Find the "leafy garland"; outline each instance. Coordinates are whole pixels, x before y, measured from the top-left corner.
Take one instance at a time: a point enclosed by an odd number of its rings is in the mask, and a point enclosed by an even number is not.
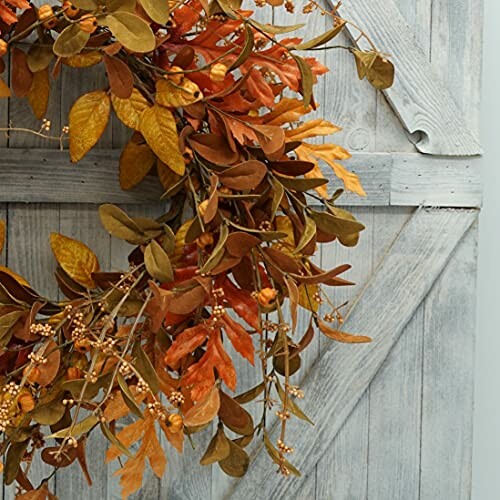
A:
[[[103,64],[110,87],[81,95],[70,110],[69,125],[54,137],[45,118],[39,131],[9,127],[7,133],[33,133],[68,146],[72,162],[78,162],[95,146],[107,126],[112,111],[133,132],[120,157],[120,184],[130,190],[150,174],[158,175],[171,209],[158,219],[131,217],[114,205],[101,205],[100,218],[108,233],[135,246],[129,256],[130,268],[122,272],[102,272],[95,254],[82,243],[57,233],[49,241],[58,264],[56,279],[67,300],[54,302],[37,294],[24,279],[7,268],[0,268],[0,412],[1,450],[5,454],[4,483],[18,482],[20,499],[54,498],[45,480],[33,486],[27,473],[36,454],[57,470],[78,461],[88,478],[85,462],[86,435],[98,428],[110,442],[106,460],[125,459],[118,472],[124,498],[141,488],[146,460],[159,477],[165,470],[166,458],[158,436],[159,431],[181,453],[185,437],[217,422],[215,435],[200,460],[203,466],[217,462],[227,475],[242,476],[250,463],[245,449],[256,435],[264,441],[267,452],[283,474],[300,474],[286,457],[294,451],[286,439],[286,424],[292,416],[309,421],[296,402],[304,395],[290,377],[300,369],[300,355],[318,330],[336,342],[366,342],[371,339],[341,332],[342,310],[330,300],[323,287],[353,284],[340,276],[350,268],[349,264],[325,271],[311,261],[318,244],[335,241],[354,247],[364,226],[335,203],[342,189],[329,196],[319,164],[325,161],[349,191],[365,195],[357,177],[337,162],[349,158],[349,152],[334,144],[312,144],[306,140],[335,133],[339,128],[324,119],[302,120],[315,106],[313,83],[328,70],[314,58],[299,56],[298,51],[334,48],[327,45],[349,22],[312,0],[302,7],[303,12],[330,16],[332,29],[307,42],[289,34],[301,27],[261,24],[235,0],[93,0],[75,0],[36,8],[24,0],[0,0],[0,72],[5,70],[10,53],[10,86],[0,78],[0,97],[26,97],[38,119],[46,116],[51,80],[57,78],[63,65],[84,69]],[[359,77],[368,79],[377,89],[392,85],[394,67],[359,30],[374,50],[364,51],[342,46],[355,56]],[[262,382],[245,393],[233,396],[238,383],[232,356],[240,355],[262,372]],[[262,418],[255,424],[243,405],[257,398],[262,404]],[[266,433],[266,424],[276,415],[282,428],[276,444]],[[311,311],[307,331],[297,332],[298,307]],[[258,6],[296,8],[291,0],[256,0]],[[6,224],[0,223],[0,242],[3,247]],[[130,415],[135,420],[118,430]]]

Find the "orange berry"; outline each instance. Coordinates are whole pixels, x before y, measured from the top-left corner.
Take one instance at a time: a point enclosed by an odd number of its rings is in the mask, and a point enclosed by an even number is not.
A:
[[[167,425],[172,433],[176,433],[180,431],[183,427],[183,421],[182,417],[178,414],[170,414],[167,421]]]
[[[0,57],[3,57],[7,52],[8,48],[8,44],[4,40],[0,40]]]
[[[269,288],[262,288],[257,295],[257,299],[260,305],[264,307],[268,307],[275,299],[277,295],[277,291],[275,289]]]
[[[18,405],[23,413],[28,413],[34,409],[36,404],[34,399],[32,395],[29,393],[24,393],[19,396],[17,401]]]
[[[72,19],[76,18],[79,14],[80,13],[80,9],[72,4],[70,1],[64,1],[62,6],[66,16],[71,19]]]
[[[66,374],[66,379],[68,380],[72,380],[81,379],[82,377],[82,372],[79,367],[74,366],[72,366],[67,369]]]
[[[28,366],[23,370],[23,376],[26,376],[29,383],[33,384],[37,382],[39,380],[40,374],[41,373],[39,368],[35,366],[36,367],[32,367]]]
[[[210,72],[210,80],[217,83],[223,82],[225,78],[228,68],[225,64],[221,63],[216,63],[211,67]]]
[[[79,23],[79,25],[82,31],[91,34],[95,32],[98,26],[98,24],[97,20],[95,16],[85,16]]]
[[[48,5],[49,4],[45,4],[39,7],[38,13],[38,17],[41,22],[45,28],[50,30],[56,27],[59,21],[55,16],[52,6]]]

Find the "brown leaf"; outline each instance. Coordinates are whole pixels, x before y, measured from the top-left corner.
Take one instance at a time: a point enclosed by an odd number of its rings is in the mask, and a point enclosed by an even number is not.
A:
[[[11,56],[11,83],[14,93],[19,97],[26,97],[30,90],[33,80],[33,74],[28,67],[26,54],[19,48],[16,47],[12,49]]]
[[[241,258],[247,255],[255,246],[260,245],[261,241],[259,237],[244,232],[238,231],[229,234],[226,243],[226,249],[232,256]]]
[[[223,460],[219,461],[219,465],[222,470],[228,475],[234,477],[241,477],[245,474],[248,469],[249,464],[250,460],[248,454],[239,446],[232,441],[230,441],[230,452],[228,456]]]
[[[52,250],[58,262],[64,271],[74,280],[81,285],[89,289],[94,289],[96,285],[92,277],[92,273],[98,272],[100,268],[98,260],[95,254],[84,244],[76,240],[57,233],[52,233],[50,239]]]
[[[103,58],[111,90],[114,95],[121,99],[128,99],[131,97],[134,87],[134,79],[133,74],[128,64],[121,60],[115,57],[111,57],[104,53]]]
[[[210,442],[203,456],[200,461],[200,465],[209,465],[224,459],[228,457],[230,452],[230,441],[227,437],[224,432],[223,426],[219,425],[216,433]]]
[[[265,164],[256,160],[250,160],[241,163],[233,167],[228,168],[218,175],[222,184],[234,190],[243,191],[255,189],[262,181],[266,175],[267,171],[267,168]]]
[[[120,171],[119,177],[120,181],[120,185],[122,189],[127,190],[131,189],[141,182],[151,170],[157,158],[140,133],[134,133],[130,140],[125,146],[121,154],[119,163]]]
[[[232,431],[240,435],[251,435],[254,431],[254,424],[251,415],[236,401],[222,391],[220,391],[220,406],[218,414],[223,423]]]
[[[189,137],[189,143],[193,150],[201,156],[211,162],[218,165],[228,165],[232,164],[238,160],[240,156],[238,152],[233,151],[229,146],[227,142],[223,137],[213,134],[196,134]]]
[[[61,352],[59,347],[53,340],[49,340],[46,345],[45,349],[43,350],[43,354],[46,358],[47,362],[39,366],[40,373],[37,382],[42,388],[50,384],[55,378],[59,370],[61,358]],[[42,355],[42,352],[38,353]]]
[[[173,294],[170,298],[167,304],[168,311],[178,314],[188,314],[203,304],[206,298],[206,293],[203,287],[199,286],[196,286],[186,291]]]
[[[174,276],[172,266],[169,258],[166,252],[156,240],[152,240],[147,246],[144,252],[144,260],[146,269],[151,276],[163,283],[166,283],[172,281]]]
[[[99,90],[85,94],[78,98],[72,107],[69,114],[70,144],[70,156],[72,162],[79,162],[95,145],[104,132],[108,123],[110,114],[110,99],[108,95],[105,91]]]
[[[6,235],[6,224],[4,220],[0,220],[0,254],[3,250],[5,245]]]

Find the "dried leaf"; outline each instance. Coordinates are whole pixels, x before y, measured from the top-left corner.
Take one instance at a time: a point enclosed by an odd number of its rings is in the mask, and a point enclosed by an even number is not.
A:
[[[188,427],[193,427],[203,425],[209,423],[216,417],[220,407],[220,397],[218,388],[214,386],[208,393],[204,399],[198,402],[184,414],[184,424]]]
[[[111,98],[114,110],[120,121],[128,127],[139,131],[140,122],[140,118],[144,110],[148,108],[149,104],[147,100],[138,89],[134,88],[129,98],[125,99],[121,99],[115,95],[112,94]]]
[[[141,228],[121,209],[114,205],[108,204],[100,205],[99,212],[100,220],[106,230],[113,236],[124,240],[134,244],[140,244],[144,242],[145,235]]]
[[[173,270],[168,255],[158,242],[153,239],[147,246],[144,252],[144,260],[147,271],[152,277],[164,283],[169,282],[173,280]]]
[[[28,66],[26,53],[16,47],[11,50],[11,86],[16,96],[21,97],[26,97],[30,90],[33,79],[33,75]]]
[[[93,427],[99,423],[99,419],[96,415],[92,414],[74,425],[73,424],[69,427],[63,429],[46,437],[49,438],[66,438],[71,436],[77,438],[82,435],[88,433]]]
[[[93,66],[99,64],[102,60],[102,56],[100,52],[96,51],[86,51],[81,53],[62,59],[63,64],[75,68],[85,68]]]
[[[159,380],[153,365],[150,360],[148,356],[144,351],[140,343],[141,342],[136,342],[133,348],[132,353],[135,359],[135,367],[150,388],[153,394],[157,394],[160,389],[160,385]]]
[[[44,348],[41,348],[38,352],[38,354],[43,355],[47,360],[47,362],[39,366],[40,371],[37,382],[42,388],[52,383],[58,374],[61,363],[61,351],[59,346],[52,340],[48,340]]]
[[[142,134],[151,148],[159,158],[165,164],[178,175],[183,175],[185,171],[185,163],[179,149],[177,130],[175,120],[171,111],[163,106],[156,105],[147,109],[142,113],[140,121],[140,130]]]
[[[143,20],[135,14],[124,11],[118,11],[105,16],[100,22],[105,26],[107,26],[119,42],[128,49],[133,52],[144,53],[154,51],[156,44],[155,36],[149,25]]]
[[[169,12],[168,3],[163,0],[140,0],[141,5],[151,19],[157,23],[161,25],[166,24],[169,18]]]
[[[209,465],[224,459],[228,457],[230,453],[230,441],[225,434],[222,426],[218,426],[217,432],[216,433],[210,442],[203,456],[200,461],[200,465]]]
[[[49,101],[50,91],[49,72],[48,68],[44,69],[44,70],[34,73],[32,83],[28,95],[28,100],[35,116],[40,121],[46,114]]]
[[[67,58],[80,53],[87,43],[91,35],[81,29],[78,23],[76,23],[68,26],[59,34],[53,46],[53,50],[56,55],[60,57]]]
[[[120,168],[120,185],[122,189],[127,190],[131,189],[141,182],[150,171],[156,162],[156,156],[140,134],[135,132],[121,153],[119,166]]]
[[[0,78],[0,98],[7,98],[11,97],[11,93],[10,89],[3,79]]]
[[[66,273],[75,281],[81,285],[89,289],[95,289],[96,285],[92,277],[93,272],[98,272],[100,268],[98,260],[95,254],[85,245],[78,241],[58,233],[52,233],[50,237],[51,248],[59,264]]]
[[[220,391],[220,406],[218,414],[223,423],[232,431],[240,435],[252,435],[254,431],[254,424],[251,415],[236,401],[222,391]]]
[[[3,250],[5,245],[6,235],[6,224],[4,220],[0,220],[0,254]]]
[[[372,341],[371,337],[364,336],[354,335],[339,331],[334,329],[324,322],[318,319],[318,326],[321,332],[333,340],[344,343],[367,343]]]
[[[107,93],[101,90],[85,94],[77,99],[70,111],[69,116],[70,142],[70,156],[72,162],[78,162],[94,147],[105,130],[109,120],[110,112],[110,99]]]
[[[221,469],[228,475],[232,477],[242,477],[247,472],[250,461],[248,454],[239,446],[232,441],[230,441],[230,451],[228,456],[224,459],[218,462]]]
[[[103,59],[111,90],[114,95],[121,99],[130,99],[134,87],[134,79],[132,71],[127,63],[115,57],[111,57],[105,54],[104,53]]]
[[[267,168],[264,163],[256,160],[250,160],[227,169],[219,174],[219,178],[222,184],[231,189],[241,191],[255,189],[263,180],[267,172]]]
[[[185,77],[184,76],[179,84],[173,83],[170,79],[164,78],[157,81],[156,86],[156,102],[161,105],[174,108],[187,106],[195,103],[203,99],[203,95],[197,84]]]

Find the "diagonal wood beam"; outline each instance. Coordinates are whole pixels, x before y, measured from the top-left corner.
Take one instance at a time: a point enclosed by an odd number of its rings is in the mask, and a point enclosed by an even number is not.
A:
[[[323,354],[302,383],[306,396],[301,406],[316,424],[311,427],[297,419],[291,419],[286,433],[297,452],[290,457],[305,477],[311,472],[317,462],[330,448],[334,438],[379,369],[403,330],[445,266],[450,256],[468,229],[477,218],[477,210],[430,209],[417,210],[402,230],[364,290],[358,303],[345,323],[345,330],[371,336],[373,340],[370,344],[358,345],[334,344]],[[267,454],[257,452],[246,476],[237,483],[229,497],[236,500],[254,498],[293,498],[302,484],[300,479],[285,478],[276,474],[276,470]]]
[[[413,31],[406,22],[394,0],[349,0],[339,9],[345,18],[354,22],[368,34],[378,48],[384,52],[390,54],[396,68],[396,78],[393,87],[384,92],[390,104],[407,130],[416,137],[415,145],[419,152],[436,155],[468,156],[481,154],[481,148],[478,139],[470,129],[462,112],[457,105],[447,86],[436,73],[428,59],[418,45]],[[354,38],[359,35],[357,29],[347,26]],[[363,44],[362,49],[370,48]]]

